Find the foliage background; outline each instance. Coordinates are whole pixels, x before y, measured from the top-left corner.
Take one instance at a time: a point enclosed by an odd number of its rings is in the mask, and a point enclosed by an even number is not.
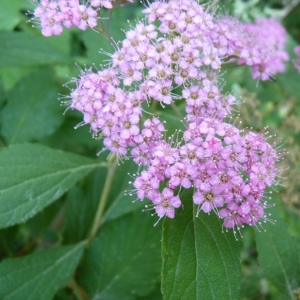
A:
[[[132,202],[132,198],[123,194],[130,186],[128,173],[135,173],[136,167],[128,160],[119,166],[113,180],[102,224],[98,233],[90,244],[86,244],[107,174],[107,169],[104,165],[108,153],[97,154],[102,148],[101,142],[92,138],[87,126],[74,129],[81,121],[81,114],[62,107],[57,99],[69,94],[69,88],[63,85],[80,72],[75,63],[82,67],[101,64],[107,58],[98,50],[113,51],[104,37],[93,31],[65,30],[61,36],[48,38],[43,37],[37,28],[26,22],[31,17],[25,14],[34,7],[27,0],[1,0],[0,5],[0,146],[0,243],[0,258],[4,259],[0,265],[0,299],[163,299],[160,291],[161,273],[161,222],[154,228],[155,218],[151,217],[149,212],[141,212],[145,203]],[[300,76],[289,61],[286,72],[267,82],[258,82],[252,79],[249,68],[241,67],[224,70],[226,84],[224,89],[238,97],[243,104],[239,106],[243,126],[253,127],[257,133],[267,126],[271,132],[282,138],[289,153],[286,157],[285,186],[273,192],[272,200],[277,204],[270,211],[277,224],[266,224],[267,233],[248,227],[243,230],[244,238],[235,244],[241,247],[242,269],[240,299],[297,299],[300,283],[300,108]],[[289,34],[287,48],[293,60],[293,47],[300,43],[300,5],[283,6],[281,1],[246,1],[221,1],[219,11],[238,15],[245,20],[250,21],[259,16],[280,16]],[[125,36],[121,29],[127,30],[130,25],[127,21],[142,17],[140,3],[115,8],[110,19],[103,20],[115,40],[120,40]],[[158,113],[170,123],[170,129],[180,126],[172,111],[159,109]],[[217,269],[210,271],[217,277]],[[109,12],[104,12],[105,18],[110,16]]]

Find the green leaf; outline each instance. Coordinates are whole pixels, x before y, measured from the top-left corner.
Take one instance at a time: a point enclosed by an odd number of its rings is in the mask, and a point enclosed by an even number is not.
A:
[[[63,54],[54,47],[48,43],[45,37],[39,37],[28,34],[24,32],[10,32],[0,31],[0,67],[15,66],[21,67],[22,66],[50,65],[55,64],[69,64],[72,62],[68,56]]]
[[[4,88],[8,91],[13,89],[16,84],[22,79],[27,76],[34,71],[38,69],[37,67],[26,67],[28,68],[20,67],[6,67],[0,69],[0,74],[2,78]]]
[[[46,38],[48,43],[63,54],[68,55],[71,53],[72,49],[72,33],[70,30],[64,29],[61,35],[56,36],[56,35],[51,36]],[[65,73],[64,76],[66,75]]]
[[[103,222],[115,219],[126,214],[139,210],[141,211],[145,205],[145,201],[140,201],[140,200],[133,202],[137,198],[134,192],[132,197],[127,193],[124,192],[127,190],[134,190],[133,185],[127,182],[132,181],[132,175],[136,172],[138,167],[132,160],[128,160],[130,161],[125,161],[122,165],[118,167],[116,173],[119,176],[115,176],[112,186],[115,188],[111,190],[109,199],[113,199],[103,217]]]
[[[290,70],[289,71],[282,74],[278,74],[276,77],[279,83],[281,83],[284,88],[285,88],[287,92],[293,95],[298,98],[300,98],[299,78],[299,74],[294,68]]]
[[[162,299],[162,294],[160,289],[160,285],[154,292],[149,295],[147,295],[147,300],[162,300],[163,298]],[[138,300],[142,300],[145,298],[140,299],[142,298],[138,298]]]
[[[102,191],[106,176],[107,170],[103,168],[96,170],[90,174],[86,177],[84,183],[79,187],[75,187],[69,191],[67,197],[66,206],[64,210],[65,217],[64,240],[67,243],[72,243],[77,242],[86,238],[92,226],[94,219],[95,213],[97,209],[100,197]]]
[[[76,148],[76,152],[80,154],[89,153],[94,156],[102,147],[102,141],[92,138],[89,125],[82,126],[76,129],[73,128],[82,121],[83,117],[77,118],[69,118],[65,116],[63,124],[60,127],[55,133],[50,136],[46,137],[41,140],[42,143],[55,148],[67,151],[72,151]]]
[[[15,226],[4,229],[0,229],[0,255],[3,257],[13,257],[13,253],[16,248],[21,244],[19,230],[18,226]]]
[[[299,241],[291,235],[285,222],[280,218],[278,208],[274,207],[272,210],[272,218],[276,219],[276,225],[269,222],[262,225],[266,232],[260,232],[256,231],[256,242],[259,255],[258,258],[260,264],[263,270],[265,276],[277,289],[280,295],[279,299],[285,300],[292,299],[296,299],[294,291],[300,284],[300,280]]]
[[[3,103],[6,98],[6,93],[4,87],[2,78],[0,76],[0,108],[2,107]]]
[[[0,228],[6,227],[25,221],[40,211],[45,207],[57,199],[74,185],[79,180],[85,176],[93,169],[102,165],[97,161],[73,154],[55,150],[39,145],[24,144],[20,145],[16,144],[4,149],[0,153]]]
[[[161,264],[160,253],[160,230],[159,226],[154,227],[153,225],[156,220],[146,213],[129,214],[112,222],[106,223],[100,230],[98,234],[93,241],[83,260],[83,268],[79,280],[83,288],[87,293],[91,299],[120,300],[118,299],[126,300],[137,299],[138,295],[144,299],[157,287]]]
[[[52,74],[50,71],[45,70],[33,73],[26,77],[18,83],[11,93],[8,94],[8,102],[2,113],[2,134],[9,143],[26,142],[40,139],[53,133],[63,121],[63,111],[57,100],[58,90]]]
[[[214,214],[208,215],[202,212],[199,217],[195,217],[197,208],[192,202],[192,194],[190,190],[182,194],[183,208],[177,210],[176,215],[174,219],[165,219],[163,227],[163,234],[162,255],[163,259],[162,282],[162,291],[165,299],[219,299],[229,300],[239,299],[240,275],[240,256],[239,243],[235,240],[232,232],[226,233],[222,233],[222,223],[218,217]]]
[[[103,53],[99,53],[100,49],[102,49],[107,52],[109,53],[113,53],[114,51],[112,46],[108,40],[102,35],[92,30],[88,30],[81,33],[82,38],[85,46],[87,50],[86,54],[88,59],[89,64],[93,64],[94,63],[97,65],[102,64],[104,60],[105,60],[109,59],[109,57]]]
[[[184,130],[185,128],[182,121],[180,120],[182,119],[186,116],[185,109],[185,102],[184,105],[181,105],[177,106],[178,114],[180,114],[182,118],[179,117],[171,108],[167,108],[162,111],[157,112],[157,114],[160,118],[161,121],[167,121],[164,125],[167,131],[166,133],[168,137],[169,136],[173,135],[176,130]]]
[[[24,257],[4,260],[0,265],[0,298],[3,300],[17,300],[22,299],[39,300],[43,299],[44,300],[52,299],[55,293],[58,289],[66,284],[74,272],[82,255],[85,243],[81,243],[76,245],[60,247],[52,249],[43,250]]]
[[[20,7],[22,10],[29,11],[33,11],[35,8],[36,7],[34,3],[30,2],[27,0],[18,0],[19,2]]]
[[[140,211],[144,208],[146,204],[150,204],[149,203],[146,199],[146,201],[142,201],[138,200],[133,203],[134,197],[127,194],[125,194],[125,189],[122,189],[114,200],[114,201],[109,207],[105,213],[103,217],[103,223],[120,217],[126,214],[131,213],[138,210]],[[126,189],[133,189],[133,185],[128,185],[127,184]]]
[[[60,229],[63,225],[62,211],[64,203],[61,201],[55,201],[38,213],[24,224],[21,225],[22,227],[21,231],[27,232],[26,237],[28,240],[33,239],[37,236],[43,237],[43,235],[51,235],[57,237],[61,234]],[[42,242],[44,241],[39,241]]]
[[[19,9],[19,0],[3,0],[1,1],[0,2],[0,30],[4,29],[7,30],[11,30],[20,22]]]

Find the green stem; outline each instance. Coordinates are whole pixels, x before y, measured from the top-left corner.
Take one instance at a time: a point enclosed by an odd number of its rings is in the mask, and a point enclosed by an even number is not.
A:
[[[155,114],[158,101],[154,100],[152,100],[151,107],[150,108],[150,112],[153,114]]]
[[[103,21],[100,17],[100,30],[99,30],[104,37],[115,47],[117,47],[116,43],[112,37],[109,33],[103,22]],[[112,12],[110,12],[109,20],[108,23],[108,27],[110,22]]]
[[[92,227],[92,228],[89,235],[87,239],[89,243],[93,239],[102,223],[102,218],[104,211],[108,198],[110,190],[115,173],[117,165],[117,162],[116,157],[108,169],[108,175],[107,173],[106,179],[103,190],[101,195],[96,213]]]
[[[207,11],[209,11],[213,9],[215,10],[218,8],[216,7],[217,5],[220,1],[221,0],[215,0],[211,2],[207,8]]]
[[[171,106],[175,113],[180,119],[180,120],[184,120],[184,117],[174,102],[173,103],[172,101]]]
[[[279,15],[279,20],[281,21],[296,7],[300,2],[299,0],[293,0],[288,4],[287,4],[281,12],[280,17]]]
[[[80,290],[74,278],[72,278],[69,283],[70,288],[71,287],[76,298],[76,299],[81,300],[85,300],[81,293],[80,294]]]

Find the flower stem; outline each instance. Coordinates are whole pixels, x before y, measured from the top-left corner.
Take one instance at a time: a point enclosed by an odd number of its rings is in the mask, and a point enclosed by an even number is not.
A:
[[[72,289],[75,296],[77,300],[85,300],[86,298],[82,295],[78,286],[74,278],[72,278],[69,283],[70,288]]]
[[[221,0],[215,0],[211,2],[207,8],[207,11],[214,9],[215,10],[218,8],[216,7],[217,5],[220,1]]]
[[[283,10],[282,9],[279,17],[279,20],[282,21],[294,8],[298,5],[300,1],[298,0],[293,0],[285,6]]]
[[[175,113],[180,119],[180,120],[184,120],[184,117],[176,105],[176,103],[175,105],[173,101],[171,104],[171,106],[172,108]]]
[[[158,101],[154,100],[152,100],[151,107],[150,108],[150,112],[153,114],[155,114]]]
[[[117,161],[115,157],[114,160],[111,164],[108,169],[108,172],[102,193],[99,202],[97,210],[95,216],[91,231],[87,239],[89,243],[93,239],[97,232],[100,226],[101,226],[102,218],[107,201],[110,190],[117,165]]]

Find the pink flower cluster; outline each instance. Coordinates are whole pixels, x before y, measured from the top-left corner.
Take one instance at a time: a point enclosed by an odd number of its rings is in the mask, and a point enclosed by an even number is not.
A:
[[[160,141],[152,146],[151,157],[146,169],[135,180],[133,184],[138,198],[142,200],[146,197],[153,202],[156,212],[159,217],[167,216],[173,219],[176,208],[180,206],[179,198],[174,201],[174,192],[182,188],[194,188],[193,202],[198,206],[197,216],[201,210],[207,213],[214,211],[224,220],[224,227],[229,228],[235,227],[239,228],[244,224],[254,225],[262,219],[266,218],[264,211],[267,203],[261,202],[264,197],[265,188],[277,183],[275,179],[277,174],[276,162],[280,159],[280,156],[261,134],[248,133],[244,135],[233,125],[211,118],[205,118],[200,122],[191,122],[184,134],[182,142],[173,144],[172,142]],[[168,196],[160,192],[159,188],[163,183],[167,183]]]
[[[70,107],[84,113],[84,121],[78,126],[90,124],[91,128],[95,135],[100,132],[104,137],[104,145],[113,153],[119,157],[126,156],[127,150],[129,146],[135,146],[140,137],[140,127],[139,125],[142,113],[142,103],[146,101],[146,97],[142,92],[138,91],[126,92],[117,86],[121,83],[117,76],[118,71],[114,69],[107,69],[93,74],[92,70],[83,71],[79,80],[76,80],[77,88],[71,92],[71,99]]]
[[[219,47],[223,47],[223,54],[230,60],[238,60],[238,63],[247,65],[252,68],[252,76],[256,79],[266,80],[278,73],[283,72],[285,68],[284,62],[289,59],[288,53],[284,49],[287,35],[283,26],[273,19],[257,19],[255,23],[242,23],[231,17],[221,17],[216,21],[215,28],[217,32],[217,41],[215,42]]]
[[[116,0],[89,0],[80,2],[80,0],[42,0],[38,2],[35,0],[30,1],[37,6],[33,14],[34,16],[31,21],[39,19],[41,27],[42,33],[45,36],[60,35],[63,30],[63,25],[69,29],[75,26],[82,30],[86,30],[89,27],[93,28],[97,26],[98,12],[101,7],[108,9],[113,8],[112,3]]]
[[[242,29],[249,35],[246,39],[245,44],[239,56],[240,58],[239,62],[244,63],[252,67],[253,71],[252,74],[253,78],[257,79],[266,80],[278,73],[284,72],[285,68],[284,62],[289,60],[289,54],[284,50],[286,39],[286,32],[283,26],[273,19],[259,19],[253,24],[243,24]]]
[[[296,58],[293,61],[294,66],[299,73],[300,73],[300,45],[296,46],[294,49],[294,53],[296,54]]]
[[[90,69],[82,71],[79,79],[75,79],[76,88],[71,91],[70,107],[83,113],[84,121],[78,125],[90,124],[94,135],[103,135],[105,147],[120,158],[131,156],[140,167],[141,172],[133,181],[134,188],[129,194],[135,194],[140,201],[147,197],[152,202],[150,206],[160,218],[165,217],[174,218],[176,209],[181,206],[180,193],[181,188],[194,188],[193,201],[198,207],[197,214],[201,211],[208,213],[214,210],[224,221],[224,228],[240,228],[244,224],[255,225],[267,219],[264,210],[268,205],[263,201],[265,188],[277,183],[277,164],[282,157],[262,134],[248,133],[238,129],[235,125],[226,123],[225,118],[230,119],[231,108],[236,101],[233,95],[222,93],[219,73],[223,63],[233,58],[252,66],[254,68],[267,58],[255,59],[253,49],[248,49],[247,54],[245,43],[238,38],[244,25],[234,26],[233,20],[228,18],[215,18],[194,0],[172,0],[168,2],[155,2],[143,11],[147,16],[147,21],[140,22],[126,34],[126,39],[119,45],[119,49],[111,55],[109,68],[95,72]],[[167,139],[164,122],[155,116],[145,119],[143,113],[150,103],[157,100],[163,108],[167,105],[176,105],[176,101],[184,98],[186,105],[184,123],[187,129],[183,132],[177,131]],[[260,50],[264,56],[266,48],[257,46],[255,54],[258,58]],[[252,35],[243,33],[249,43]]]

